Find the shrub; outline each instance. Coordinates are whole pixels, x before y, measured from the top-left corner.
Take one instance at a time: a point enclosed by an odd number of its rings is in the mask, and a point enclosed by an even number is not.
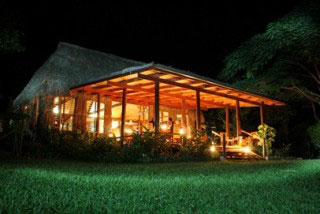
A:
[[[276,131],[275,129],[271,127],[266,124],[262,125],[259,125],[257,134],[260,138],[259,142],[258,143],[259,146],[263,146],[263,139],[264,139],[266,147],[267,154],[271,154],[272,152],[272,144],[275,140],[276,135]]]
[[[314,125],[310,127],[309,127],[307,131],[310,137],[310,140],[314,147],[315,151],[313,155],[315,157],[319,156],[320,146],[320,123],[318,123]]]
[[[167,147],[166,140],[165,136],[161,134],[154,134],[156,133],[149,131],[151,130],[145,130],[147,131],[140,133],[142,134],[136,133],[134,133],[131,141],[130,144],[126,144],[122,146],[121,151],[121,156],[123,161],[126,162],[147,162],[155,160],[159,160],[162,159],[167,156],[169,152]]]
[[[307,130],[310,137],[311,141],[316,147],[320,148],[320,123],[318,123],[308,128],[308,130]]]
[[[116,138],[112,137],[102,137],[100,138],[95,138],[91,144],[90,145],[90,153],[89,157],[91,160],[102,161],[111,162],[115,162],[119,161],[120,157],[119,156],[119,146],[120,148],[119,142],[117,142]]]
[[[275,157],[286,157],[290,156],[291,150],[291,145],[289,144],[282,144],[282,146],[281,147],[274,150],[273,155]]]
[[[37,158],[87,160],[92,161],[117,162],[140,162],[163,161],[192,160],[201,160],[210,158],[210,152],[208,152],[208,146],[204,141],[205,131],[194,132],[193,138],[189,139],[183,137],[180,139],[183,144],[177,144],[167,143],[172,140],[167,138],[162,134],[156,134],[148,130],[140,134],[134,133],[131,141],[127,143],[118,140],[114,137],[105,137],[97,138],[91,134],[83,134],[77,131],[71,132],[62,132],[50,129],[39,129],[30,132],[30,134],[23,134],[23,138],[19,138],[19,143],[23,144],[23,148],[20,153],[22,158]],[[3,157],[7,157],[13,153],[15,144],[11,143],[15,139],[13,134],[11,138],[7,138],[6,143],[2,143],[0,149]]]
[[[201,160],[210,159],[211,157],[210,153],[208,150],[209,146],[208,142],[205,142],[205,140],[206,130],[196,131],[198,130],[193,130],[192,136],[194,137],[190,138],[182,137],[181,140],[182,144],[180,145],[178,153],[177,152],[176,157],[182,160]]]

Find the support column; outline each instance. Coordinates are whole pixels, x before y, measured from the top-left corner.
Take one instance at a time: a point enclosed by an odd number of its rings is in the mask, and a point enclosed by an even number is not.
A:
[[[82,132],[82,133],[86,133],[86,112],[87,114],[86,107],[86,96],[84,92],[79,92],[75,98],[75,106],[74,115],[73,130],[78,130]]]
[[[53,110],[54,106],[54,100],[52,96],[42,95],[40,95],[39,98],[39,112],[37,120],[37,126],[40,128],[44,129],[53,128],[54,122],[53,124],[54,118]]]
[[[239,111],[240,109],[240,104],[238,99],[236,102],[236,120],[237,136],[237,140],[239,140],[239,136],[241,135],[241,130],[240,115]]]
[[[37,125],[37,119],[39,112],[38,114],[39,108],[39,99],[40,98],[36,97],[33,99],[32,110],[32,128],[35,129]]]
[[[97,112],[96,125],[95,130],[96,128],[96,136],[97,138],[99,133],[100,127],[100,108],[101,110],[100,106],[102,105],[100,105],[101,99],[100,101],[101,97],[99,93],[97,95],[97,106],[96,110]]]
[[[154,114],[155,110],[154,109],[154,105],[149,105],[148,112],[148,125],[150,129],[154,131],[154,123],[155,119]],[[154,121],[153,122],[153,123],[150,122]]]
[[[66,98],[67,97],[63,96],[63,100],[62,111],[62,116],[61,123],[62,125],[61,130],[64,131],[65,117],[65,112]]]
[[[187,133],[188,135],[187,130],[186,113],[186,108],[185,99],[182,99],[181,106],[181,113],[182,119],[181,117],[182,126],[186,134]]]
[[[226,135],[222,135],[222,153],[223,155],[222,160],[226,159]]]
[[[127,89],[125,88],[123,89],[122,102],[122,107],[121,122],[120,136],[123,138],[124,136],[125,125],[126,111],[127,95]]]
[[[138,123],[139,133],[142,133],[142,129],[143,119],[143,114],[142,116],[143,112],[143,106],[141,105],[139,105],[139,110]]]
[[[200,102],[200,92],[198,91],[196,91],[196,129],[199,131],[201,127],[201,118],[200,105],[201,107]]]
[[[62,118],[62,109],[63,103],[62,105],[63,101],[61,96],[59,96],[58,98],[59,102],[58,100],[59,112],[58,122],[57,126],[59,131],[61,130]]]
[[[146,126],[146,122],[145,119],[146,121],[145,114],[146,110],[146,106],[143,105],[142,108],[142,131],[144,131],[143,125],[144,126]]]
[[[159,125],[160,117],[159,119],[160,115],[159,116],[160,109],[160,105],[159,100],[160,102],[159,91],[159,82],[157,81],[155,81],[155,95],[154,112],[154,117],[155,115],[154,121],[155,133],[159,133],[159,129],[160,123]]]
[[[260,122],[263,127],[264,125],[264,111],[263,113],[264,108],[263,110],[264,103],[262,102],[260,106]],[[263,152],[263,158],[266,159],[267,159],[267,154],[265,153],[267,153],[266,149],[265,138],[262,139],[262,145],[263,143],[262,148],[263,146],[262,150],[263,148],[262,154]]]
[[[228,141],[230,137],[230,116],[229,107],[227,107],[225,108],[226,116],[225,124],[226,134],[226,140],[228,143]]]
[[[104,99],[104,106],[105,104],[104,113],[104,134],[108,137],[111,132],[112,126],[112,101],[111,96],[105,96]]]
[[[260,106],[260,119],[261,125],[264,125],[264,110],[263,112],[264,109],[263,108],[264,102],[262,102]]]

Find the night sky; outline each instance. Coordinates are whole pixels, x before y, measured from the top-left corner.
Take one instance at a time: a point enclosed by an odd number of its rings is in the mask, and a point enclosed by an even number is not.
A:
[[[23,44],[27,49],[21,54],[1,55],[1,67],[0,96],[15,98],[27,83],[35,72],[56,48],[59,41],[63,41],[117,55],[127,58],[147,62],[155,62],[187,70],[214,78],[223,67],[223,60],[226,55],[247,39],[256,34],[264,31],[267,24],[286,14],[297,5],[299,1],[276,1],[266,0],[252,1],[226,0],[211,4],[202,2],[196,3],[167,4],[152,3],[146,4],[130,3],[109,3],[109,1],[88,1],[82,2],[78,0],[66,1],[61,4],[57,1],[38,3],[11,1],[0,2],[1,9],[13,15],[17,21],[16,26],[23,34]]]

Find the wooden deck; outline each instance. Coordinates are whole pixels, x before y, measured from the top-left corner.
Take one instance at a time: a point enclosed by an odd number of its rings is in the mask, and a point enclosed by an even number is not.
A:
[[[245,151],[245,147],[237,146],[226,146],[226,158],[229,159],[262,159],[262,156],[261,156],[256,153],[252,151]],[[223,149],[222,146],[215,146],[216,151],[220,153],[221,154],[223,153]]]

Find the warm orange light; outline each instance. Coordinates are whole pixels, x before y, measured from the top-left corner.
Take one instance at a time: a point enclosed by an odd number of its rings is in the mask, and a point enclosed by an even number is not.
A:
[[[211,147],[210,145],[210,150],[211,152],[215,152],[216,150],[215,146],[213,144]]]
[[[112,121],[112,129],[115,129],[119,127],[119,122],[117,121]]]
[[[252,152],[251,151],[250,147],[246,146],[248,147],[246,147],[242,150],[246,153]]]
[[[162,124],[161,127],[162,130],[167,130],[168,128],[167,124]]]
[[[60,113],[59,112],[59,107],[57,106],[56,105],[53,109],[53,113],[56,114]]]
[[[91,113],[90,116],[92,118],[97,118],[97,113]]]
[[[133,132],[133,130],[131,129],[125,129],[125,131],[126,133],[131,135]]]
[[[185,131],[182,127],[179,131],[180,136],[181,135],[185,135]]]

